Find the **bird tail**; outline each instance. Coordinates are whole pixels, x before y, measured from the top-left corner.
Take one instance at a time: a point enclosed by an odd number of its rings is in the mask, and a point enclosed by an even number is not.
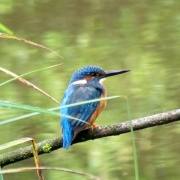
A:
[[[68,149],[70,147],[73,140],[74,132],[73,128],[70,124],[68,120],[69,119],[64,119],[61,121],[63,136],[63,143],[62,147],[66,149]]]

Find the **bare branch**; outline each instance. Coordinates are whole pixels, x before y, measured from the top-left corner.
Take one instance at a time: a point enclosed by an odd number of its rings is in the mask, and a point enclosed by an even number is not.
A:
[[[125,133],[130,132],[130,121],[127,121],[122,123],[111,125],[106,126],[102,126],[94,130],[87,130],[80,133],[78,135],[74,141],[73,144],[90,140],[101,138],[108,136],[112,136],[119,135]],[[171,123],[180,120],[180,109],[179,109],[167,112],[146,117],[138,119],[132,120],[133,127],[134,131],[160,125]],[[28,147],[18,149],[14,151],[10,152],[0,155],[0,165],[1,167],[27,159],[34,156],[33,155],[32,150],[32,146],[28,146]],[[56,138],[48,139],[41,142],[37,144],[38,152],[40,154],[49,153],[62,147],[62,140],[61,136]]]

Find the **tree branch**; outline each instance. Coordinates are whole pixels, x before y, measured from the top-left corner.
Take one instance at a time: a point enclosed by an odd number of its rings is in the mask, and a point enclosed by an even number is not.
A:
[[[102,126],[96,129],[92,130],[87,130],[80,133],[78,135],[74,141],[73,144],[90,140],[92,140],[104,137],[109,136],[119,135],[125,133],[130,132],[130,121],[127,121],[122,123],[111,125],[106,126]],[[180,120],[180,109],[179,109],[167,112],[146,117],[138,119],[132,120],[132,123],[134,131],[160,125],[171,123]],[[0,165],[1,167],[27,159],[34,156],[33,155],[32,150],[32,146],[28,146],[28,147],[21,148],[11,152],[5,153],[1,155],[0,156]],[[39,154],[49,153],[62,147],[62,139],[63,138],[59,137],[58,138],[54,138],[45,140],[37,144]]]

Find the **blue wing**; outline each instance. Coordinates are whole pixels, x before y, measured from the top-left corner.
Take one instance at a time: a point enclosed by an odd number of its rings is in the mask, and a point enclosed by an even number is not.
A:
[[[90,118],[95,110],[98,106],[100,102],[91,102],[93,103],[84,104],[76,106],[64,108],[60,109],[60,113],[63,114],[71,116],[83,120],[81,121],[80,121],[64,117],[61,118],[61,122],[63,133],[63,147],[68,148],[71,144],[74,134],[74,128],[76,127],[83,126]],[[82,85],[78,85],[70,84],[64,95],[61,106],[80,102],[94,99],[99,98],[100,98],[101,94],[101,90],[97,88],[96,88],[91,85],[87,83],[87,84]]]
[[[94,86],[86,85],[75,85],[71,84],[66,91],[63,99],[62,102],[61,106],[66,105],[67,105],[84,101],[100,98],[101,94],[101,92],[100,90],[93,87]],[[60,113],[74,117],[82,120],[87,122],[90,118],[95,110],[99,104],[99,102],[91,102],[93,103],[84,104],[76,106],[66,108],[62,108],[60,111]],[[71,119],[62,117],[62,120],[67,119],[71,125],[72,126],[76,127],[78,126],[82,126],[85,124],[84,122]]]

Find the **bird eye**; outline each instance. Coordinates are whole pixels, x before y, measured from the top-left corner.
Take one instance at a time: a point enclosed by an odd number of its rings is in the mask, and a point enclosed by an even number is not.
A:
[[[97,75],[97,73],[91,72],[87,72],[86,75],[95,76]]]
[[[96,73],[93,73],[92,71],[91,76],[96,76]]]

